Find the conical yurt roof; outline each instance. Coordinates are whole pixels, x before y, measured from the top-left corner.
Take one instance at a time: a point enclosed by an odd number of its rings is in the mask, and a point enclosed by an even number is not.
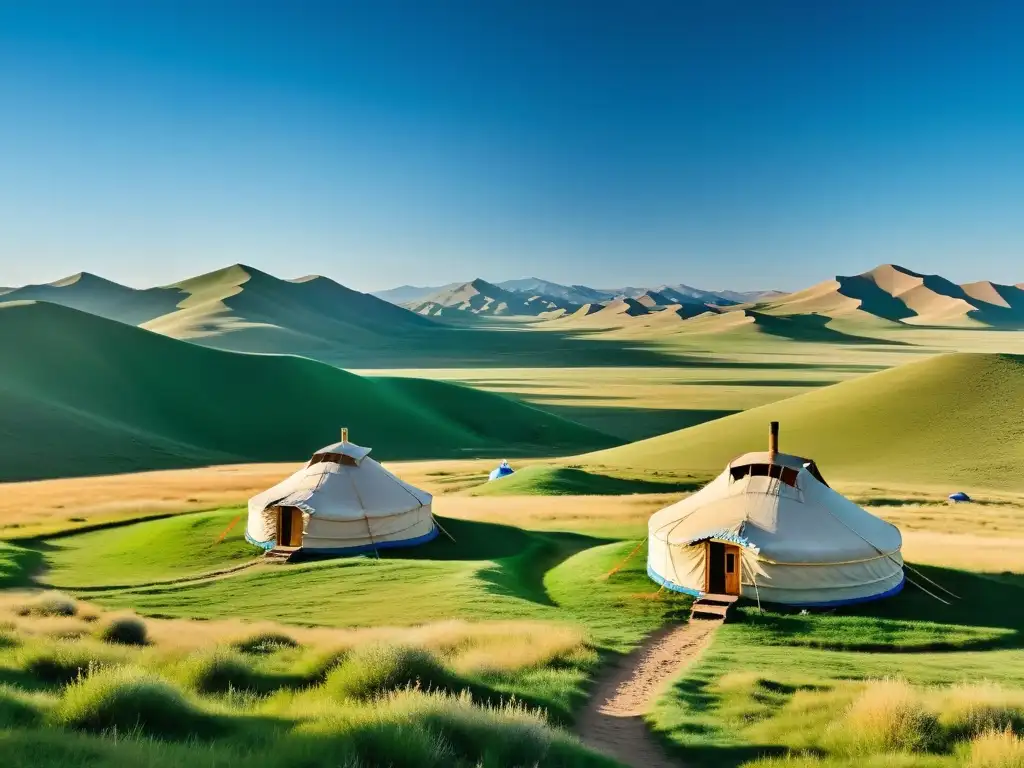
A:
[[[431,494],[402,481],[369,456],[370,448],[344,441],[323,447],[317,451],[305,466],[281,482],[249,500],[249,513],[263,510],[272,505],[297,507],[313,517],[328,520],[352,520],[373,517],[386,517],[411,512],[431,504]]]
[[[715,538],[734,540],[756,551],[762,558],[782,563],[836,563],[899,552],[902,536],[896,527],[876,517],[823,483],[812,472],[813,462],[793,455],[775,454],[775,465],[792,469],[786,480],[765,474],[743,473],[744,468],[767,465],[769,453],[750,453],[736,459],[714,480],[696,493],[656,513],[650,519],[649,528],[652,538],[677,546]]]

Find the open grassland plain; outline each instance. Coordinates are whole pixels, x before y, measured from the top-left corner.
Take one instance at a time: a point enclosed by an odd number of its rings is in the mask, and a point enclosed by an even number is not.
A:
[[[11,765],[166,765],[184,760],[217,767],[244,761],[262,765],[614,765],[565,734],[606,658],[627,651],[665,622],[683,620],[689,599],[659,590],[644,574],[646,522],[651,513],[690,492],[700,479],[669,472],[607,475],[546,460],[525,463],[515,484],[482,484],[492,461],[413,462],[388,465],[395,473],[435,492],[435,511],[448,535],[417,549],[277,566],[260,563],[242,539],[243,499],[294,469],[294,465],[265,465],[7,485],[48,502],[52,513],[38,522],[39,536],[12,538],[0,546],[0,580],[8,589],[0,603],[0,716]],[[838,488],[904,529],[907,560],[960,598],[944,605],[912,587],[889,601],[829,614],[762,613],[747,605],[718,634],[709,650],[661,697],[649,718],[652,729],[684,765],[863,765],[968,765],[986,750],[1006,749],[1005,723],[1017,728],[1024,678],[1023,601],[1024,499],[1008,489],[979,493],[975,504],[947,505],[943,486],[857,482]],[[892,683],[926,720],[881,740],[843,736],[856,723],[870,722],[880,686]],[[83,530],[66,515],[98,488],[130,500],[105,510],[122,524]],[[991,681],[968,690],[980,714],[955,708],[965,681]],[[218,503],[203,511],[184,511],[197,486]],[[173,516],[155,519],[136,513],[155,495]]]

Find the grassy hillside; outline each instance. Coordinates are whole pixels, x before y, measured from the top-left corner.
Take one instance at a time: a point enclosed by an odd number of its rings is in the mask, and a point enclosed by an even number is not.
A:
[[[530,466],[517,471],[512,475],[474,487],[471,494],[479,496],[619,495],[645,493],[667,493],[696,489],[693,482],[679,482],[649,477],[620,477],[588,472],[577,468],[546,466]]]
[[[246,461],[298,460],[337,437],[339,426],[350,426],[355,440],[374,447],[376,456],[383,459],[563,452],[611,444],[610,438],[572,422],[492,394],[446,383],[368,379],[303,358],[237,354],[204,348],[45,302],[0,305],[0,357],[5,363],[0,384],[0,479],[7,480],[108,473]]]
[[[1,302],[30,301],[46,301],[133,325],[140,324],[174,310],[181,297],[177,292],[170,288],[133,289],[89,273],[80,273],[48,284],[30,285],[15,289],[0,289]]]
[[[690,428],[581,458],[590,465],[718,471],[735,455],[765,448],[768,421],[781,421],[781,447],[786,451],[814,458],[828,476],[865,481],[923,483],[959,488],[1024,488],[1024,421],[1020,407],[1024,400],[1024,356],[991,354],[955,354],[936,357],[811,392]]]

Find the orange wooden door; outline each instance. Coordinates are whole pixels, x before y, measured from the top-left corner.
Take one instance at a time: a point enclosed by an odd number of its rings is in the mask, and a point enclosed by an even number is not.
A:
[[[724,550],[725,594],[740,596],[741,585],[740,572],[740,555],[738,546],[730,545],[724,546]]]
[[[303,536],[303,519],[302,512],[299,508],[291,507],[288,511],[291,515],[290,535],[289,546],[301,547]]]

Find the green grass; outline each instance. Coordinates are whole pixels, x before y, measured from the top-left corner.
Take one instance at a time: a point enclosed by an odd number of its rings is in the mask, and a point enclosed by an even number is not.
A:
[[[573,459],[597,469],[602,466],[700,470],[710,473],[720,471],[732,457],[748,451],[766,449],[768,421],[781,421],[781,450],[815,459],[827,479],[863,480],[974,489],[1024,489],[1024,475],[1018,470],[1024,459],[1024,422],[1011,404],[1024,402],[1024,357],[992,354],[955,354],[932,358],[815,391],[678,432]]]
[[[259,553],[244,540],[245,509],[240,507],[150,521],[50,539],[45,546],[46,571],[41,579],[60,588],[130,585],[185,578],[233,567],[255,559]],[[235,525],[221,541],[222,536],[235,521]]]
[[[373,555],[308,561],[279,568],[260,568],[236,572],[226,578],[152,584],[160,578],[202,573],[226,564],[216,547],[250,556],[239,526],[218,545],[209,533],[231,517],[230,510],[136,523],[125,527],[44,541],[49,580],[110,608],[129,608],[142,614],[187,618],[214,618],[226,615],[306,625],[364,627],[386,625],[405,626],[447,619],[493,620],[530,618],[577,623],[593,628],[597,641],[621,650],[685,608],[689,601],[670,594],[651,600],[658,587],[646,578],[644,551],[639,552],[609,580],[601,578],[635,548],[636,542],[613,542],[580,534],[528,531],[509,526],[442,518],[442,524],[456,541],[443,537],[411,550],[381,551],[379,559]]]
[[[212,766],[251,764],[264,767],[405,765],[463,767],[525,765],[610,767],[613,763],[587,751],[563,732],[554,730],[545,711],[509,697],[545,674],[569,679],[564,658],[538,659],[519,670],[457,673],[440,654],[419,648],[370,644],[339,657],[332,668],[314,672],[309,651],[283,646],[252,657],[223,650],[185,655],[178,647],[113,649],[87,641],[45,641],[27,634],[16,648],[0,648],[0,679],[17,683],[0,683],[0,742],[5,766],[171,765],[173,761]],[[42,658],[67,659],[57,672],[38,663]],[[541,686],[531,688],[540,705],[548,704]],[[550,719],[567,715],[556,698]]]
[[[821,765],[833,768],[848,764],[850,743],[837,740],[839,734],[861,732],[843,718],[861,688],[858,682],[897,677],[917,686],[939,686],[996,681],[1007,689],[1003,699],[1024,700],[1024,610],[1024,587],[1018,579],[1004,579],[929,567],[926,575],[962,596],[947,607],[910,586],[898,597],[833,613],[758,613],[752,606],[739,611],[736,621],[723,627],[698,665],[689,669],[659,701],[649,721],[672,749],[679,749],[694,766],[741,766],[759,757],[808,751],[810,756],[780,762],[779,766]],[[894,765],[921,767],[961,765],[951,741],[969,736],[942,725],[940,747],[907,747]],[[858,759],[886,764],[883,752],[896,746],[870,742]],[[895,715],[878,720],[891,724]],[[881,726],[860,729],[872,733]]]
[[[350,426],[354,440],[373,447],[379,459],[457,457],[508,454],[543,455],[614,444],[614,440],[591,429],[500,396],[442,383],[367,379],[311,360],[287,356],[243,355],[212,350],[51,304],[0,304],[0,356],[6,361],[0,399],[0,430],[6,437],[0,457],[0,480],[19,480],[249,461],[299,461],[324,444],[338,440],[339,426]]]
[[[642,493],[668,493],[694,490],[701,485],[695,481],[688,482],[652,477],[619,477],[589,472],[577,468],[546,466],[532,466],[518,470],[512,475],[474,487],[471,491],[472,495],[481,496],[534,495],[618,495]]]

